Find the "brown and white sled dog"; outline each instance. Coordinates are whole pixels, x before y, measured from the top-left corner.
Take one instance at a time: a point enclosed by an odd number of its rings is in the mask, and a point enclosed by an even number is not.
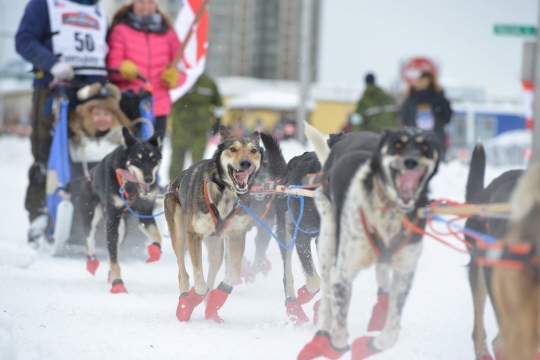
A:
[[[307,344],[298,356],[300,360],[314,359],[320,356],[336,359],[349,350],[347,320],[353,281],[359,271],[377,263],[376,268],[379,295],[385,294],[374,308],[373,315],[384,319],[375,319],[381,332],[376,338],[364,336],[354,341],[352,347],[352,359],[362,359],[389,348],[395,344],[399,335],[402,310],[413,280],[416,266],[422,248],[421,237],[403,226],[407,220],[422,228],[426,224],[416,218],[416,210],[428,203],[427,194],[429,181],[437,171],[440,151],[438,142],[434,133],[411,128],[385,130],[375,151],[367,151],[358,137],[346,137],[339,142],[344,145],[332,148],[317,146],[325,142],[310,139],[316,135],[313,131],[305,131],[323,164],[323,169],[328,185],[318,189],[313,194],[321,219],[318,249],[321,272],[321,301],[318,311],[317,331],[313,340]]]
[[[525,172],[519,181],[509,201],[511,211],[508,231],[502,241],[505,246],[529,246],[529,265],[521,268],[493,267],[493,292],[499,320],[503,346],[502,351],[505,360],[527,360],[540,359],[539,347],[540,343],[540,313],[539,309],[540,297],[540,272],[538,262],[540,254],[540,163],[537,159]]]
[[[234,285],[239,279],[241,272],[241,264],[245,246],[245,236],[251,225],[249,216],[237,203],[238,195],[249,207],[249,196],[248,191],[261,165],[264,150],[259,146],[259,133],[255,132],[248,138],[235,137],[229,133],[228,128],[220,127],[221,142],[212,159],[201,160],[182,172],[171,185],[165,199],[165,213],[174,250],[178,259],[180,298],[176,314],[179,321],[189,321],[194,308],[202,302],[208,293],[205,318],[221,322],[217,312],[224,304]],[[223,261],[225,239],[228,247],[227,256],[227,268],[225,278],[213,291],[215,279]],[[189,288],[189,277],[185,267],[184,250],[187,245],[193,267],[194,287]],[[209,268],[207,282],[204,278],[202,262],[202,246],[203,238],[207,247]]]

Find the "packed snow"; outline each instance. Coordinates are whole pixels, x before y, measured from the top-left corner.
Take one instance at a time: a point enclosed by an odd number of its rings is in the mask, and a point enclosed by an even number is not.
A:
[[[45,246],[36,253],[26,246],[27,215],[24,209],[24,198],[27,181],[27,170],[32,162],[28,138],[0,137],[0,186],[3,190],[0,215],[0,358],[25,360],[48,359],[265,359],[295,359],[301,349],[315,335],[312,323],[296,327],[287,322],[285,313],[281,258],[277,244],[271,244],[267,254],[273,267],[267,277],[258,275],[255,283],[237,285],[219,315],[226,321],[223,325],[204,320],[204,306],[196,308],[189,323],[181,323],[174,317],[179,295],[176,260],[168,237],[164,237],[163,256],[158,263],[145,264],[145,248],[135,249],[136,255],[128,258],[120,251],[123,279],[130,294],[111,295],[107,281],[107,265],[105,246],[98,253],[102,263],[94,277],[86,271],[84,255],[55,258]],[[474,359],[472,339],[473,310],[466,269],[469,258],[426,238],[412,291],[405,307],[400,338],[395,348],[371,357],[375,360]],[[376,300],[376,285],[373,268],[357,276],[349,316],[350,342],[365,334],[372,307]],[[453,162],[441,165],[438,176],[432,182],[432,195],[462,201],[468,168],[461,163]],[[305,149],[293,140],[282,143],[286,158],[301,154]],[[489,341],[495,337],[497,330],[492,309],[487,307],[486,326]],[[305,283],[298,259],[295,254],[294,269],[296,289]],[[246,254],[251,260],[254,253],[254,230],[248,234]],[[507,169],[490,167],[485,178],[489,181]],[[316,298],[303,308],[310,318]],[[162,170],[162,181],[166,181],[166,169]],[[223,278],[223,268],[217,279]],[[342,358],[350,358],[350,352]]]

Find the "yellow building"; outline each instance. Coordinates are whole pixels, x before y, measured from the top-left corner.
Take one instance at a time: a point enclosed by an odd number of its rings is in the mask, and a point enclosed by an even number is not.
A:
[[[218,85],[223,97],[225,105],[225,113],[222,123],[227,126],[233,126],[238,123],[249,129],[257,128],[260,122],[266,131],[271,131],[281,121],[294,122],[298,105],[298,87],[297,82],[268,80],[249,78],[230,77],[230,78],[217,78]],[[318,84],[313,84],[310,99],[307,105],[310,123],[326,134],[338,132],[346,125],[350,113],[354,112],[358,100],[360,96],[360,87],[355,88],[349,87],[330,87]]]

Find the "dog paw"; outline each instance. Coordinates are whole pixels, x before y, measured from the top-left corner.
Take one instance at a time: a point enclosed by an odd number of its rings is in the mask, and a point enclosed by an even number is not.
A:
[[[204,299],[206,295],[198,295],[195,291],[193,286],[188,293],[183,293],[180,297],[176,312],[176,316],[180,322],[185,322],[189,321],[193,311],[195,307],[199,305]]]
[[[122,280],[121,279],[117,279],[112,282],[112,287],[110,291],[113,294],[124,293],[128,293],[127,289],[125,287]]]
[[[313,340],[304,347],[296,359],[301,360],[309,360],[317,358],[323,356],[329,359],[338,359],[348,350],[340,350],[336,349],[332,346],[329,338],[325,335],[316,335]]]
[[[295,301],[290,301],[286,303],[286,312],[289,319],[295,326],[303,324],[310,321],[309,320],[309,319],[296,299]]]
[[[211,315],[210,316],[207,320],[212,320],[217,323],[225,323],[225,321],[219,316],[217,312],[216,312]]]
[[[380,351],[375,348],[373,344],[373,337],[364,336],[355,340],[352,345],[351,350],[351,360],[361,360],[380,352]]]
[[[298,291],[297,301],[299,305],[303,305],[311,301],[315,296],[318,292],[319,291],[317,291],[313,293],[308,292],[307,289],[306,285],[303,285]]]
[[[146,263],[155,262],[160,260],[161,254],[161,246],[159,243],[155,242],[150,245],[149,245],[147,249],[148,251],[149,257],[146,261]]]
[[[205,319],[211,319],[224,304],[226,301],[230,292],[223,291],[220,287],[222,287],[222,285],[227,286],[222,283],[217,288],[209,293],[205,313]]]
[[[87,258],[86,265],[87,271],[91,273],[91,274],[95,276],[95,273],[98,267],[99,267],[99,263],[100,263],[96,256],[88,256]]]
[[[370,321],[368,325],[368,331],[381,331],[384,327],[386,323],[388,311],[389,303],[389,294],[379,294],[377,303],[374,306],[372,310],[372,315]]]
[[[486,351],[484,352],[480,352],[482,353],[477,354],[476,360],[493,360],[493,357]]]

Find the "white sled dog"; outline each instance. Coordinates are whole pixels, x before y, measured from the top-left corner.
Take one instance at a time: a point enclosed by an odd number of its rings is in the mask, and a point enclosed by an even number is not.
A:
[[[298,356],[299,360],[313,359],[321,356],[332,359],[337,359],[349,350],[347,318],[352,288],[352,282],[359,272],[375,263],[379,294],[368,330],[383,330],[377,337],[359,337],[352,344],[352,359],[363,359],[392,347],[398,340],[402,310],[413,280],[416,266],[422,247],[421,236],[411,231],[411,224],[423,229],[425,222],[416,217],[417,209],[428,204],[427,194],[429,181],[437,171],[440,151],[438,142],[434,133],[411,128],[385,130],[375,151],[367,149],[362,139],[363,134],[372,139],[373,133],[360,133],[346,136],[329,149],[318,131],[306,123],[306,133],[323,165],[324,186],[314,191],[314,198],[321,219],[318,249],[322,278],[321,301],[318,311],[317,331],[313,340],[307,344]]]

